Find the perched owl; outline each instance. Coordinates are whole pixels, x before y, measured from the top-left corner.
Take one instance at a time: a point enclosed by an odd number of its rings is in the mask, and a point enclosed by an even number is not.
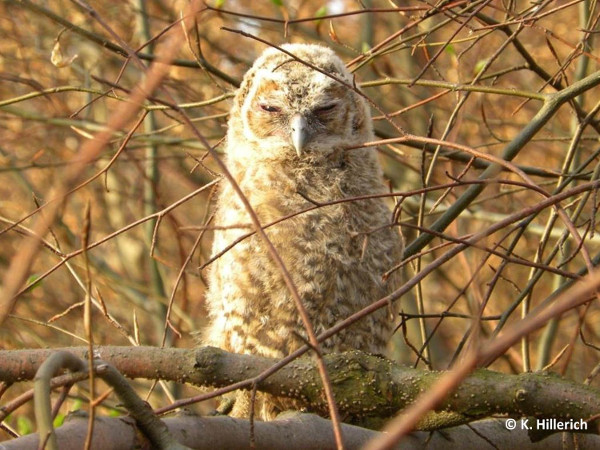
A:
[[[246,74],[235,98],[228,125],[226,144],[226,164],[264,226],[276,220],[318,205],[316,209],[286,219],[265,230],[289,271],[317,334],[386,295],[396,288],[397,278],[382,280],[382,274],[401,259],[402,244],[398,229],[392,226],[392,213],[382,198],[327,204],[340,200],[385,192],[380,165],[374,148],[347,149],[373,139],[370,112],[364,99],[351,89],[353,77],[331,49],[318,45],[290,44],[282,47],[320,72],[274,48],[265,51]],[[214,262],[210,268],[207,301],[211,322],[204,342],[233,352],[281,358],[306,343],[306,334],[301,319],[280,272],[259,236],[254,235],[237,244]],[[389,310],[381,309],[321,344],[324,352],[358,349],[378,354],[384,353],[394,321]],[[213,253],[218,253],[252,228],[248,213],[230,185],[223,180],[216,207]],[[255,405],[257,418],[272,419],[280,410],[294,407],[293,402],[260,395]],[[249,414],[248,393],[239,393],[232,414],[238,417]]]

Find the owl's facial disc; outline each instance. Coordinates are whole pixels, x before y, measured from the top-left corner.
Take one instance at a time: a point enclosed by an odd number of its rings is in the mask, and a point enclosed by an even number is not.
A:
[[[242,113],[245,135],[254,142],[259,143],[260,155],[266,158],[279,158],[286,159],[293,156],[312,161],[326,157],[333,151],[336,142],[346,139],[352,132],[352,97],[347,88],[338,82],[318,71],[308,69],[303,65],[292,61],[285,64],[278,63],[274,68],[258,69],[254,76],[255,81],[242,106]]]

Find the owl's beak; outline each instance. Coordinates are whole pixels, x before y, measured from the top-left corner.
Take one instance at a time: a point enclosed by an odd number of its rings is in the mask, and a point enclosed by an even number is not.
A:
[[[292,118],[290,123],[292,143],[296,151],[298,156],[302,156],[304,148],[309,135],[308,128],[307,120],[303,115],[299,114],[295,114]]]

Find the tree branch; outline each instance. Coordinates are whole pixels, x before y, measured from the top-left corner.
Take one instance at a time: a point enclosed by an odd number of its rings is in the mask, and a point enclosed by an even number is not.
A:
[[[580,449],[591,449],[600,447],[600,436],[579,434],[565,438],[560,434],[552,435],[539,444],[532,443],[526,429],[510,429],[506,420],[492,419],[446,429],[441,432],[414,432],[406,436],[398,448],[405,450],[432,450],[517,448],[521,450],[534,449],[558,449],[575,447],[574,439]],[[285,413],[272,422],[255,422],[254,429],[256,448],[263,450],[319,450],[335,448],[330,421],[313,414]],[[182,444],[200,450],[212,450],[224,448],[250,449],[250,424],[248,420],[230,418],[225,416],[211,417],[202,417],[190,415],[181,415],[163,419],[169,430]],[[93,440],[95,450],[148,448],[150,444],[136,428],[133,420],[127,417],[117,418],[100,417],[95,420]],[[87,419],[74,412],[67,419],[64,425],[56,430],[57,437],[61,450],[80,450],[85,442]],[[345,449],[358,450],[381,433],[342,423]],[[38,434],[34,433],[1,444],[4,450],[37,450]]]
[[[587,420],[599,413],[600,392],[592,387],[575,383],[546,372],[511,375],[480,369],[464,380],[456,392],[420,422],[419,429],[430,430],[461,424],[497,414],[506,414],[522,417],[537,417]],[[375,427],[413,402],[422,392],[430,389],[444,373],[401,367],[384,358],[355,351],[324,356],[341,413],[346,422]],[[97,356],[113,365],[127,377],[136,378],[161,379],[215,387],[226,387],[234,384],[249,390],[255,378],[275,364],[278,360],[257,356],[236,354],[212,347],[196,349],[163,349],[151,347],[97,347]],[[312,358],[298,358],[258,384],[258,390],[303,401],[310,410],[326,416],[328,411],[318,371]],[[37,369],[48,356],[58,350],[32,350],[0,351],[0,381],[11,383],[33,378]],[[83,358],[87,351],[85,347],[74,347],[66,350]],[[587,430],[596,431],[591,423]]]
[[[554,94],[548,95],[542,107],[523,130],[505,147],[501,158],[509,162],[516,157],[520,151],[543,127],[556,113],[563,104],[584,92],[600,84],[600,71],[599,71]],[[483,190],[486,185],[471,185],[453,204],[431,227],[435,231],[442,231],[460,215]],[[407,246],[404,253],[404,259],[417,253],[434,238],[433,234],[423,233]],[[497,164],[492,164],[480,175],[479,179],[487,179],[495,177],[500,171],[502,167]]]

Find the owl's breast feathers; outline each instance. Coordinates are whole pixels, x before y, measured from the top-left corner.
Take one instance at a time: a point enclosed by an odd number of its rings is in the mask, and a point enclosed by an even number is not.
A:
[[[401,244],[398,231],[390,226],[391,212],[381,199],[351,201],[351,197],[379,193],[382,189],[377,170],[371,177],[356,171],[355,164],[320,166],[297,164],[276,169],[258,164],[232,171],[264,227],[275,221],[282,220],[265,230],[289,271],[317,332],[324,330],[389,293],[396,286],[393,281],[384,282],[381,275],[400,260]],[[216,344],[233,351],[245,351],[280,357],[302,344],[303,328],[279,269],[272,260],[260,238],[254,235],[232,248],[216,262],[212,270],[211,292],[220,292],[219,304],[219,314],[228,333]],[[379,312],[327,342],[324,348],[347,349],[357,348],[381,353],[393,322],[384,310]],[[247,232],[248,228],[239,228],[240,223],[250,224],[249,216],[230,186],[224,186],[218,203],[226,201],[228,208],[217,206],[217,224],[220,230],[215,233],[214,252],[219,251]],[[356,187],[357,180],[363,184],[361,188]]]

